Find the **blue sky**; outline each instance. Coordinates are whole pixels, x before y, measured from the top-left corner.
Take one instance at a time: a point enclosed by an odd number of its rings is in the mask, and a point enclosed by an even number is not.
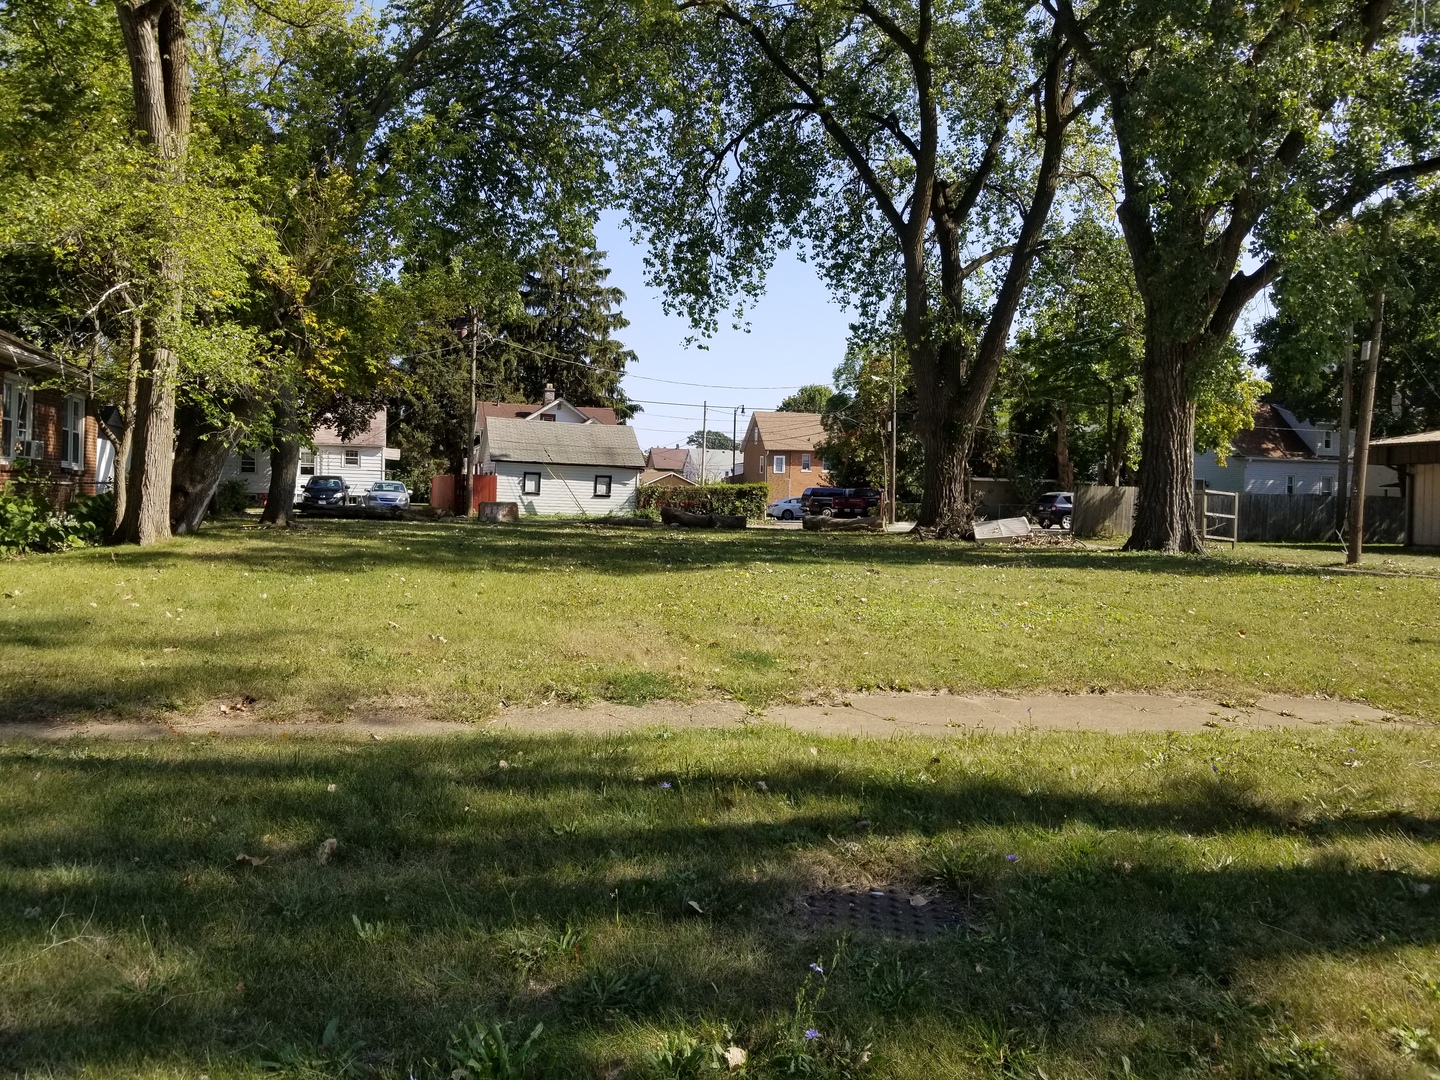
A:
[[[730,432],[732,407],[743,404],[748,409],[773,409],[792,387],[810,383],[830,384],[832,372],[843,358],[849,318],[845,310],[834,304],[813,270],[790,255],[782,255],[767,279],[765,295],[748,313],[749,333],[725,328],[701,347],[684,345],[691,331],[684,317],[665,315],[659,292],[644,284],[643,247],[634,244],[618,213],[607,213],[598,224],[597,241],[612,272],[608,282],[627,294],[622,311],[631,323],[618,337],[638,355],[623,382],[628,395],[645,403],[644,410],[633,422],[642,448],[673,445],[701,427],[701,402],[711,402],[710,429]],[[746,418],[739,418],[742,437]]]

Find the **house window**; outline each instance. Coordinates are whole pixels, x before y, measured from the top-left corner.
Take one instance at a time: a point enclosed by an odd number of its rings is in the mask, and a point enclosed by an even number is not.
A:
[[[31,440],[33,400],[32,391],[29,383],[17,378],[5,378],[3,385],[3,403],[0,407],[0,458],[9,458],[13,456],[30,456],[30,448],[26,444]]]
[[[821,464],[821,471],[826,473],[830,472],[828,460],[822,459]]]
[[[62,468],[84,471],[84,447],[85,407],[84,398],[77,395],[70,395],[65,398],[62,429]]]
[[[752,429],[752,443],[757,444],[759,443],[759,437],[758,426]]]
[[[1292,475],[1287,475],[1286,480],[1286,495],[1292,495],[1295,493],[1296,485],[1296,478]]]
[[[240,459],[240,473],[256,473],[256,457],[252,454],[243,454]]]
[[[801,459],[801,472],[811,472],[811,455],[807,454],[802,454]]]
[[[359,465],[359,453],[358,449],[344,449],[344,465],[351,467]]]
[[[1333,433],[1329,429],[1323,430],[1322,441],[1322,449],[1329,450],[1333,448]]]
[[[594,496],[598,498],[607,498],[611,496],[612,477],[608,475],[597,475],[594,479]]]
[[[548,421],[553,422],[557,421],[556,415],[552,413],[545,413],[539,418],[543,421]]]
[[[785,454],[776,454],[773,458],[773,472],[777,474],[785,472],[787,463]]]
[[[1321,478],[1321,493],[1326,496],[1333,494],[1333,477],[1326,475]]]
[[[300,453],[300,460],[299,471],[301,475],[308,476],[316,475],[316,456],[315,452],[307,449],[302,449]]]
[[[527,472],[522,474],[522,495],[539,495],[541,488],[541,474],[538,472]]]

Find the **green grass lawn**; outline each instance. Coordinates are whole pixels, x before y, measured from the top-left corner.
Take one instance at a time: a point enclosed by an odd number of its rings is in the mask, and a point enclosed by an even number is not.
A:
[[[704,1077],[729,1045],[748,1051],[748,1075],[899,1078],[1428,1077],[1440,1066],[1440,732],[1430,727],[1127,737],[1061,734],[867,742],[815,738],[766,728],[545,739],[489,734],[388,742],[296,739],[0,744],[0,1075],[43,1077],[364,1077],[431,1080],[452,1076],[446,1046],[461,1026],[498,1024],[512,1050],[540,1023],[529,1077]],[[926,945],[810,932],[791,914],[795,897],[819,887],[883,885],[969,901],[977,923]],[[316,852],[333,837],[335,856],[322,866]]]
[[[756,705],[823,692],[892,688],[1085,690],[1091,688],[1334,694],[1425,717],[1437,716],[1435,672],[1440,671],[1440,579],[1372,577],[1263,564],[1270,549],[1201,559],[1131,555],[1105,550],[1019,549],[791,532],[702,533],[530,523],[511,528],[457,524],[334,522],[299,531],[264,532],[225,525],[151,549],[94,549],[0,563],[0,716],[11,718],[106,714],[142,716],[253,696],[260,715],[340,717],[371,703],[400,704],[459,719],[486,715],[499,703],[734,696]]]
[[[1215,556],[1243,561],[1343,570],[1346,566],[1344,550],[1334,543],[1242,543],[1233,550],[1226,544],[1216,544],[1211,548]],[[1398,544],[1372,544],[1365,547],[1358,571],[1370,573],[1428,575],[1440,577],[1440,554],[1433,549],[1408,549]]]

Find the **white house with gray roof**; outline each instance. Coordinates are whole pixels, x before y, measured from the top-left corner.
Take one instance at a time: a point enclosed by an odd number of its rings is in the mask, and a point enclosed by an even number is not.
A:
[[[495,475],[495,501],[516,503],[523,515],[599,515],[631,513],[636,509],[639,478],[646,461],[633,428],[603,423],[535,423],[532,418],[512,418],[490,415],[480,436],[480,473]]]

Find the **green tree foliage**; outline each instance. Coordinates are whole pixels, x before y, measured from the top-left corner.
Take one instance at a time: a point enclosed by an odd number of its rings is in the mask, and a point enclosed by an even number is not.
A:
[[[1019,419],[1029,413],[1040,419],[1025,434],[1027,444],[1019,455],[1036,463],[1025,470],[1055,480],[1068,489],[1078,477],[1113,484],[1128,482],[1135,468],[1143,406],[1140,391],[1143,309],[1121,238],[1104,223],[1089,215],[1075,220],[1041,255],[1014,350],[1008,355],[1001,391],[1013,419],[1008,428],[1017,435],[1026,425]]]
[[[1147,403],[1141,391],[1144,344],[1144,309],[1121,236],[1091,215],[1075,219],[1041,256],[1015,348],[1009,354],[1002,386],[1009,456],[1022,474],[1055,479],[1066,490],[1079,480],[1111,484],[1131,482],[1138,458],[1140,432]],[[1232,335],[1218,356],[1205,367],[1195,392],[1195,450],[1213,450],[1224,460],[1237,433],[1252,427],[1255,407],[1268,386],[1248,366]]]
[[[839,295],[860,305],[863,321],[889,320],[896,299],[917,391],[916,432],[926,448],[923,522],[962,535],[970,528],[963,481],[965,466],[1059,182],[1066,131],[1075,118],[1068,52],[1019,3],[917,0],[895,3],[829,3],[780,8],[757,0],[695,0],[657,13],[654,91],[621,150],[633,217],[651,242],[653,277],[700,328],[711,329],[734,296],[755,296],[778,247],[799,242]]]
[[[714,430],[698,430],[687,437],[686,442],[688,446],[699,448],[703,445],[706,449],[717,450],[733,450],[738,448],[738,444],[734,441],[730,435]]]
[[[1377,190],[1406,185],[1438,167],[1436,29],[1413,26],[1409,9],[1385,0],[1362,4],[1339,0],[1307,4],[1208,4],[1179,0],[1044,0],[1110,106],[1124,191],[1118,214],[1146,312],[1143,387],[1146,402],[1139,501],[1131,547],[1171,551],[1201,549],[1191,492],[1196,398],[1211,366],[1220,364],[1237,321],[1250,300],[1275,280],[1289,253],[1303,251],[1306,236],[1338,227]],[[1258,256],[1248,270],[1241,266],[1248,249]]]
[[[134,539],[155,540],[169,533],[173,417],[177,407],[205,416],[228,397],[252,392],[262,380],[269,350],[262,334],[244,316],[260,281],[287,275],[287,262],[258,204],[256,160],[244,147],[233,154],[200,117],[190,116],[159,145],[143,122],[137,139],[134,94],[115,7],[50,0],[23,0],[0,13],[0,113],[0,274],[5,322],[88,369],[97,395],[125,407],[118,430],[107,432],[142,475],[160,474],[145,486],[149,500],[142,522],[122,476],[115,507]],[[138,419],[156,430],[130,453]]]
[[[896,446],[899,498],[905,501],[918,500],[923,484],[923,450],[912,425],[916,410],[912,376],[904,347],[876,336],[861,332],[852,333],[845,359],[834,371],[834,383],[839,389],[832,395],[822,419],[828,437],[818,449],[829,466],[831,479],[837,485],[885,488],[890,448],[889,424],[892,417],[892,377],[896,380],[898,423]]]
[[[611,271],[602,264],[606,253],[595,250],[592,244],[564,245],[551,240],[544,243],[536,254],[525,259],[519,293],[521,311],[502,327],[501,342],[496,342],[516,400],[538,401],[548,385],[574,405],[601,405],[615,408],[623,420],[639,411],[629,401],[620,384],[626,365],[635,361],[635,354],[613,336],[630,324],[619,309],[625,298],[622,291],[605,283]]]
[[[519,263],[485,248],[454,254],[447,264],[405,276],[383,291],[386,346],[397,358],[395,370],[401,379],[391,400],[393,438],[402,451],[401,467],[414,486],[425,489],[436,472],[461,470],[469,430],[471,347],[474,343],[479,400],[539,402],[547,386],[576,406],[611,406],[623,420],[637,412],[619,384],[625,367],[635,356],[614,336],[628,324],[618,309],[624,293],[605,284],[604,254],[590,244],[568,245],[552,239]]]
[[[169,517],[184,528],[207,503],[227,451],[239,441],[272,451],[271,517],[286,517],[301,446],[316,423],[360,427],[393,387],[397,310],[387,292],[398,277],[411,284],[455,259],[514,263],[548,236],[583,236],[604,185],[601,110],[620,79],[610,44],[619,25],[583,0],[427,0],[381,8],[340,0],[292,0],[257,6],[235,0],[126,7],[61,0],[19,0],[0,11],[0,172],[7,201],[26,213],[6,218],[0,253],[8,320],[44,342],[91,358],[116,401],[144,404],[152,341],[172,356],[180,400]],[[542,257],[532,265],[556,276],[522,280],[515,348],[560,350],[598,367],[573,394],[599,396],[627,357],[612,344],[617,315],[586,291],[603,290],[603,272]],[[139,143],[131,135],[135,97],[120,22],[180,33],[165,76],[189,88],[186,133]],[[503,308],[516,289],[508,277],[497,297],[470,298],[470,307]]]
[[[1312,421],[1339,421],[1345,348],[1369,335],[1370,307],[1377,283],[1385,288],[1382,359],[1377,372],[1375,434],[1399,434],[1440,428],[1440,190],[1433,189],[1407,205],[1381,208],[1362,218],[1355,228],[1321,237],[1305,259],[1288,260],[1274,290],[1276,314],[1257,327],[1258,360],[1265,368],[1281,399]],[[1394,220],[1382,245],[1381,215],[1389,211]]]
[[[825,413],[835,392],[829,387],[819,383],[803,386],[783,399],[777,407],[778,411],[820,413]]]

